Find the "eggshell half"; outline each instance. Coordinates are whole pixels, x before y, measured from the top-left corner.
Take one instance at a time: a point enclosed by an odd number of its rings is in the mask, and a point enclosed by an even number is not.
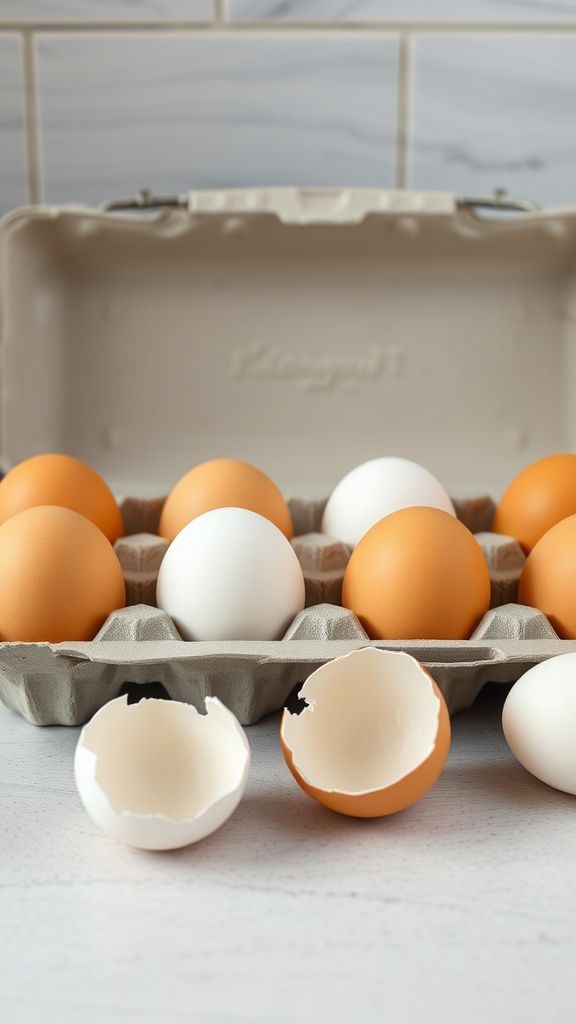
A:
[[[502,722],[505,738],[516,758],[535,777],[552,787],[576,796],[576,653],[567,653],[549,659],[534,666],[520,677],[509,692],[503,707]]]
[[[152,850],[173,849],[199,841],[220,827],[235,810],[244,792],[250,765],[250,748],[244,732],[234,715],[216,698],[206,697],[206,715],[201,714],[190,704],[152,698],[129,704],[126,695],[105,704],[82,730],[75,752],[74,771],[77,788],[86,811],[105,832],[131,846]]]
[[[373,817],[391,814],[407,807],[422,797],[436,781],[448,755],[450,740],[450,721],[445,701],[434,680],[414,658],[406,653],[370,648],[363,648],[325,664],[310,675],[299,693],[308,705],[297,715],[284,710],[280,733],[282,748],[287,765],[301,787],[318,802],[340,813],[360,817]]]

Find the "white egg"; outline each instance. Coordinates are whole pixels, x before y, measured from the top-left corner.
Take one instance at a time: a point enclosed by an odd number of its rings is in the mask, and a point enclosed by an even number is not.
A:
[[[157,606],[169,614],[184,640],[279,640],[305,603],[305,586],[302,570],[296,554],[289,541],[273,523],[256,513],[244,509],[226,507],[207,512],[193,520],[173,540],[161,564],[157,584]]]
[[[191,705],[169,700],[146,699],[130,704],[124,695],[105,704],[83,728],[76,748],[74,766],[76,784],[86,811],[105,832],[131,846],[152,850],[173,849],[196,842],[219,828],[235,810],[244,792],[250,765],[250,748],[244,732],[234,715],[216,698],[206,698],[206,714],[202,715]]]
[[[437,508],[456,516],[452,501],[444,488],[431,472],[418,464],[406,459],[397,457],[381,457],[369,461],[358,466],[347,474],[337,485],[330,496],[324,511],[321,528],[322,533],[338,538],[353,549],[364,534],[377,522],[389,514],[400,509],[413,506],[428,506]]]
[[[567,653],[546,660],[529,669],[513,686],[504,703],[502,719],[503,731],[508,744],[519,762],[534,776],[554,788],[576,795],[576,653]]]

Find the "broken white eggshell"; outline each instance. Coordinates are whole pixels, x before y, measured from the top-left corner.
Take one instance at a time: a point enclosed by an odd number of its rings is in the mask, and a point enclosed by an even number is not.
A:
[[[299,693],[308,705],[298,714],[284,710],[280,732],[282,747],[287,764],[300,786],[320,803],[340,813],[360,817],[376,817],[390,814],[405,808],[419,799],[432,787],[444,767],[450,744],[450,721],[446,703],[434,680],[415,658],[405,653],[370,647],[359,649],[322,666],[309,676]]]
[[[175,701],[149,698],[130,704],[125,694],[105,704],[83,728],[76,749],[74,767],[76,784],[85,810],[105,832],[131,846],[152,850],[173,849],[199,841],[220,827],[235,810],[244,792],[250,765],[250,748],[245,734],[236,717],[216,698],[206,697],[206,715],[200,714],[192,705]]]

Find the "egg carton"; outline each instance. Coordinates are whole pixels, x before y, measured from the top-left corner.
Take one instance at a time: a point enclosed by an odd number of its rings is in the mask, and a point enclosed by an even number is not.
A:
[[[161,199],[109,204],[108,208],[41,204],[11,212],[0,224],[0,350],[2,385],[2,469],[47,450],[75,455],[96,469],[117,495],[142,495],[123,501],[126,537],[117,548],[124,569],[129,607],[111,618],[98,638],[88,643],[0,644],[0,698],[33,722],[79,724],[118,692],[161,693],[202,706],[205,694],[219,695],[245,725],[280,707],[319,664],[367,643],[410,651],[432,670],[452,713],[470,704],[486,681],[513,682],[529,665],[570,649],[537,611],[517,606],[517,583],[524,557],[513,540],[491,534],[493,501],[521,469],[547,454],[575,449],[576,207],[536,210],[528,204],[505,203],[510,216],[482,217],[483,200],[409,190],[285,188],[186,192],[165,208]],[[478,496],[455,502],[459,516],[476,534],[490,567],[492,609],[467,641],[368,641],[356,620],[338,606],[348,550],[319,533],[322,497],[354,466],[386,453],[414,460],[431,470],[449,492],[472,487]],[[190,467],[219,456],[244,459],[266,472],[284,491],[305,496],[291,502],[297,552],[306,580],[306,608],[280,640],[263,643],[185,643],[153,606],[157,570],[164,550],[156,529],[164,495]]]
[[[164,499],[127,499],[121,506],[127,535],[115,544],[126,580],[128,606],[111,614],[93,641],[74,643],[0,643],[0,699],[34,724],[81,725],[109,700],[126,693],[131,701],[143,696],[159,696],[190,703],[203,712],[207,695],[218,697],[246,726],[281,708],[319,665],[364,646],[407,651],[429,669],[445,698],[451,715],[470,705],[487,682],[512,683],[533,664],[576,648],[576,642],[560,640],[541,611],[514,603],[524,557],[515,541],[489,532],[495,504],[483,495],[465,500],[453,499],[458,516],[477,536],[488,562],[492,586],[492,606],[467,641],[370,641],[355,615],[339,605],[342,579],[350,553],[344,544],[318,532],[325,499],[290,499],[289,504],[295,527],[294,547],[302,567],[306,585],[306,607],[294,619],[281,641],[184,641],[169,616],[154,606],[156,577],[167,543],[155,533]]]

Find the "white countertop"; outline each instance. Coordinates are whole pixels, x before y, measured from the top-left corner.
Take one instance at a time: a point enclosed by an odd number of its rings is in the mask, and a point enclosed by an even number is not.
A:
[[[387,820],[348,819],[318,806],[298,788],[284,763],[278,741],[278,714],[247,729],[254,759],[245,797],[232,818],[217,832],[195,846],[168,853],[147,853],[126,848],[101,833],[82,809],[71,771],[78,730],[64,727],[37,728],[0,705],[0,1016],[4,1024],[121,1022],[293,1022],[377,1024],[476,1022],[575,1022],[576,1011],[576,800],[536,781],[515,761],[502,736],[500,718],[504,688],[488,687],[471,709],[454,717],[451,752],[445,769],[433,790],[418,804]]]

